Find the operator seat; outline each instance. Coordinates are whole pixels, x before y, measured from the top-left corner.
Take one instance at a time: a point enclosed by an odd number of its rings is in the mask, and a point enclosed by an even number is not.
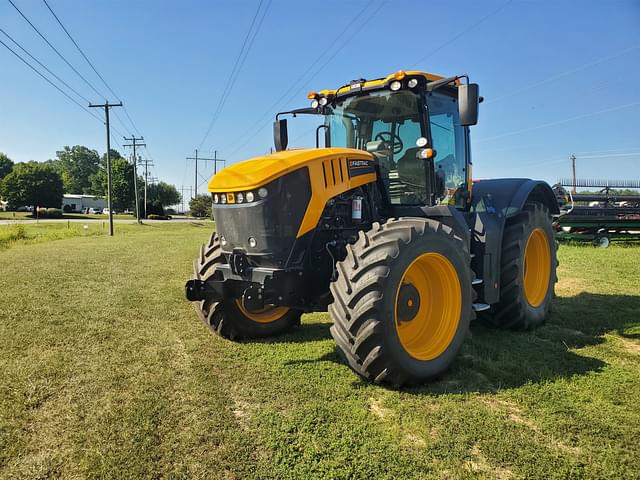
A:
[[[424,160],[416,156],[420,148],[416,147],[406,149],[404,154],[397,162],[398,177],[401,183],[422,188],[425,186],[425,177]]]

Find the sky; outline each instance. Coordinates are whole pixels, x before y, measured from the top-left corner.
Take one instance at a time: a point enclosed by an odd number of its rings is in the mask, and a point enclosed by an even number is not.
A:
[[[485,100],[471,134],[474,178],[527,176],[552,182],[571,175],[569,155],[576,154],[578,178],[640,179],[640,89],[636,84],[640,76],[640,0],[461,0],[454,2],[406,0],[326,0],[319,2],[276,0],[194,1],[140,0],[46,0],[117,97],[112,94],[87,64],[41,0],[11,0],[88,82],[98,94],[53,52],[7,0],[0,0],[0,28],[85,98],[68,93],[81,104],[122,101],[126,109],[112,108],[113,147],[126,155],[122,135],[142,134],[148,147],[140,153],[154,162],[152,174],[162,180],[188,190],[194,183],[194,161],[188,160],[198,147],[200,156],[224,158],[228,164],[266,153],[273,144],[271,126],[275,112],[308,106],[307,91],[335,88],[358,78],[380,78],[401,69],[415,69],[448,76],[465,73],[478,85]],[[85,145],[102,153],[107,149],[103,122],[73,103],[0,45],[0,150],[15,161],[48,160],[65,145]],[[313,124],[299,118],[289,122],[291,146],[314,146]],[[198,190],[203,193],[214,165],[201,162]],[[0,40],[24,55],[0,32]],[[246,38],[244,61],[237,62]],[[228,84],[225,102],[220,100]]]

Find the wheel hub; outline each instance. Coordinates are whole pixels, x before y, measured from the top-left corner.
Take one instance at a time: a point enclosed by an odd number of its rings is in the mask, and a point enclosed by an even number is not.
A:
[[[418,291],[414,285],[410,283],[406,283],[401,286],[398,295],[397,315],[399,322],[408,322],[414,319],[420,307],[420,296]]]

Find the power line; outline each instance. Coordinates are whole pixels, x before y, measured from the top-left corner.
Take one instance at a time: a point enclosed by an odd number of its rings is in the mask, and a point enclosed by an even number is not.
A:
[[[375,10],[370,13],[368,17],[353,30],[351,35],[336,49],[334,50],[332,55],[327,58],[306,82],[297,88],[295,84],[281,97],[284,98],[288,93],[294,89],[296,89],[295,95],[289,98],[287,101],[291,101],[298,92],[306,87],[340,52],[343,48],[349,44],[352,38],[356,36],[381,9],[387,1],[382,1]],[[235,149],[232,152],[229,156],[232,156],[246,145],[260,132],[269,125],[265,124],[261,127],[254,131],[252,135],[248,135],[245,141]],[[367,4],[363,10],[358,13],[346,28],[345,30],[348,30],[351,24],[361,16],[361,14],[369,8],[369,4]],[[263,121],[268,116],[272,113],[268,112],[253,125],[257,125]],[[325,53],[329,51],[330,46],[325,52]],[[343,34],[341,33],[338,37],[339,37]],[[321,56],[324,56],[324,52]]]
[[[0,27],[0,31],[19,48],[27,55],[33,60],[61,83],[83,100],[87,103],[91,103],[88,99],[82,95],[69,85],[57,75],[53,72],[40,61],[30,53],[12,37],[5,31]]]
[[[634,146],[630,147],[626,147],[610,149],[599,150],[585,151],[575,152],[576,155],[585,155],[596,154],[616,152],[628,152],[629,150],[633,151],[638,150],[640,150],[640,146]]]
[[[52,9],[46,0],[42,0],[55,19],[61,27],[83,57],[95,73],[100,79],[110,92],[115,96],[118,101],[120,101],[119,97],[107,83],[97,70],[78,44],[71,35],[67,29]]]
[[[465,29],[460,32],[450,39],[446,41],[424,56],[415,63],[418,64],[422,62],[431,56],[438,52],[478,26],[489,18],[501,11],[511,3],[513,2],[513,0],[509,0],[496,9],[492,11]]]
[[[623,153],[603,155],[579,155],[576,157],[582,160],[583,159],[597,159],[604,158],[627,157],[635,157],[640,156],[640,152],[634,152],[632,153]]]
[[[110,92],[115,96],[118,101],[121,101],[120,96],[115,92],[98,71],[94,65],[65,26],[46,0],[42,0],[52,15],[79,52],[90,67]],[[128,111],[126,107],[123,104],[123,110],[133,129],[139,136],[142,136],[140,132]],[[121,125],[126,129],[129,128],[116,112],[117,111],[113,111]]]
[[[73,98],[66,92],[39,71],[28,62],[4,42],[0,39],[0,43],[36,73],[55,88],[72,102],[78,106],[90,115],[95,118],[103,124],[103,120],[94,114],[81,104]]]
[[[222,93],[217,107],[201,142],[198,148],[202,148],[208,137],[220,113],[233,86],[235,79],[239,73],[251,47],[264,18],[271,2],[270,0],[266,8],[254,35],[252,37],[252,33],[256,21],[263,4],[264,0],[260,0],[258,7],[253,17],[249,28],[243,41],[240,51],[237,56],[232,69]],[[251,41],[249,42],[250,37]]]
[[[580,115],[561,120],[522,129],[476,140],[479,143],[501,138],[527,132],[562,124],[579,119],[586,118],[627,108],[640,105],[640,101],[632,102],[614,107]]]
[[[101,93],[65,58],[49,41],[38,29],[23,13],[14,3],[12,0],[7,0],[21,16],[47,44],[85,83],[99,96],[105,98],[105,96]]]
[[[617,58],[640,48],[640,44],[621,51],[613,55],[607,56],[581,65],[567,70],[546,78],[542,80],[531,83],[521,88],[484,102],[486,104],[490,104],[523,92],[550,82],[552,82],[561,78],[578,72],[597,65]]]
[[[82,49],[77,41],[73,37],[49,4],[47,0],[43,0],[43,2],[52,15],[87,63],[105,86],[116,99],[121,103],[121,98],[111,87],[106,81],[104,77],[99,73],[97,69]],[[134,130],[140,137],[141,135],[140,131],[137,127],[126,107],[123,104],[123,110],[126,116]],[[113,112],[116,116],[117,119],[125,130],[128,130],[129,128],[115,110]],[[124,134],[114,127],[112,129],[124,137]]]
[[[367,3],[349,22],[346,26],[333,40],[324,50],[320,55],[315,56],[315,60],[308,67],[291,85],[260,117],[248,130],[252,130],[261,124],[266,118],[271,116],[273,111],[282,101],[286,99],[289,94],[295,89],[298,84],[302,82],[305,78],[332,48],[349,30],[356,20],[361,17],[370,6]],[[237,143],[236,141],[230,143],[227,147]],[[233,153],[234,153],[239,149],[235,149]],[[345,47],[344,43],[341,48]]]
[[[138,135],[141,135],[139,130],[129,114],[127,109],[123,107],[123,110],[125,114],[129,120],[135,131]]]

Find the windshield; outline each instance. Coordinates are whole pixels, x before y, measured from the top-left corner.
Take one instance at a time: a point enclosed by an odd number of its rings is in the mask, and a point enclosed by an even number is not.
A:
[[[421,122],[420,113],[423,107],[419,96],[411,91],[396,91],[383,90],[360,96],[349,96],[326,107],[325,123],[328,127],[328,146],[354,148],[368,151],[377,157],[383,179],[386,184],[391,203],[410,205],[427,203],[425,162],[417,157],[418,148],[415,143],[420,137],[425,136]]]

